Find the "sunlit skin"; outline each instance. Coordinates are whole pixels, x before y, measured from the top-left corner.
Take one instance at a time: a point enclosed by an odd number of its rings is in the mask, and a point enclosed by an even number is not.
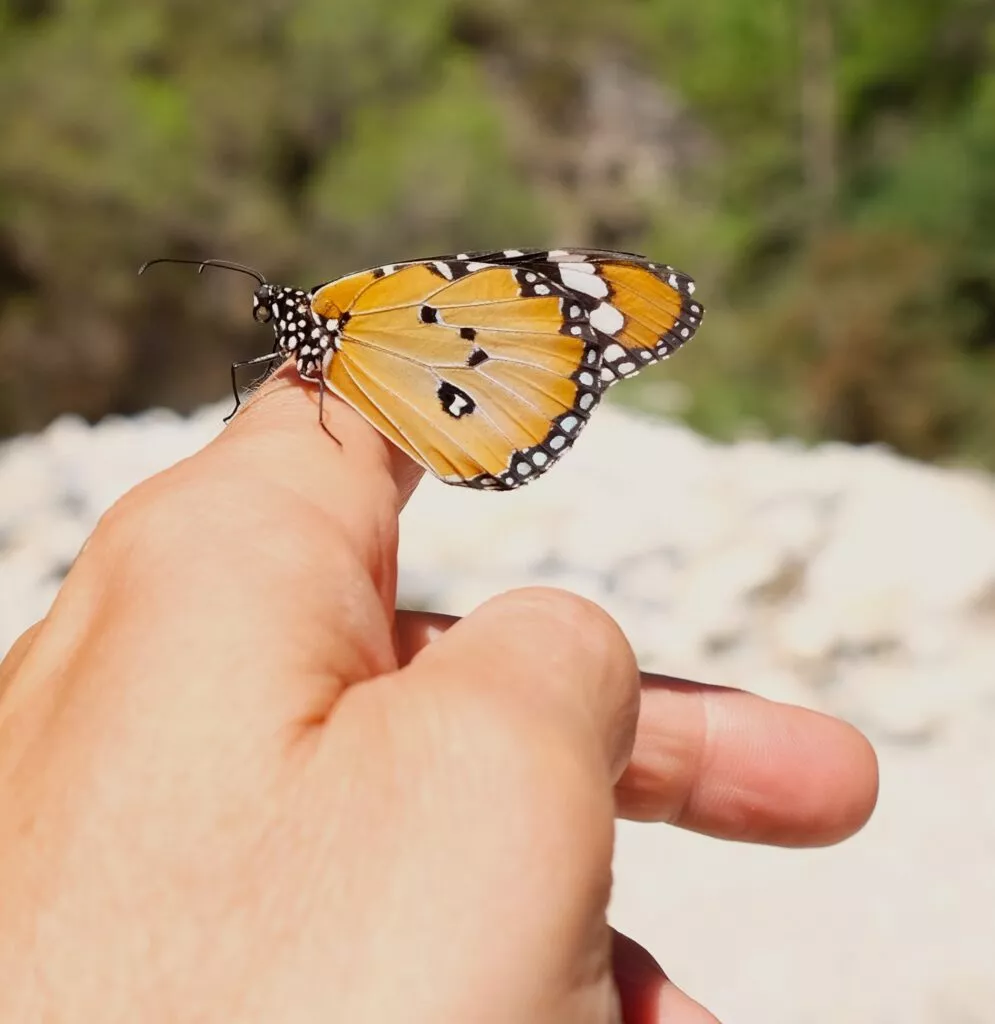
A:
[[[73,567],[50,614],[15,645],[0,670],[0,1019],[58,1024],[179,1021],[532,1024],[606,1024],[624,1021],[697,1024],[714,1018],[671,983],[648,953],[606,925],[614,815],[664,822],[721,837],[802,847],[839,841],[865,823],[876,800],[877,762],[863,736],[837,720],[742,693],[638,673],[630,646],[605,612],[563,591],[528,589],[497,596],[463,619],[395,610],[398,516],[421,473],[347,405],[328,396],[323,408],[337,445],[316,425],[316,391],[284,368],[205,450],[133,490],[104,517]],[[658,889],[685,882],[659,864]]]

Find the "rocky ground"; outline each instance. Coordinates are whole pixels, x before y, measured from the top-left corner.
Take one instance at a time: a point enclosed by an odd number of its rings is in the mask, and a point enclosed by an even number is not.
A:
[[[608,608],[625,628],[646,668],[741,687],[843,716],[867,731],[881,757],[882,791],[876,818],[855,840],[827,851],[781,851],[722,844],[662,827],[621,825],[613,920],[652,948],[677,981],[736,1023],[977,1024],[995,1021],[995,485],[991,477],[922,466],[879,450],[747,443],[717,446],[681,427],[645,420],[608,408],[600,411],[576,449],[550,476],[514,495],[465,492],[427,480],[402,517],[402,604],[460,613],[507,587],[539,582],[580,591]],[[217,433],[224,410],[218,405],[185,420],[163,411],[92,427],[65,417],[43,433],[0,445],[0,651],[46,609],[76,551],[102,511],[130,485],[193,451]]]

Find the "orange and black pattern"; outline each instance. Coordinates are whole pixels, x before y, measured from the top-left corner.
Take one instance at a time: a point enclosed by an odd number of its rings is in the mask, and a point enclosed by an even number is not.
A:
[[[595,250],[508,250],[463,254],[389,265],[357,273],[304,291],[265,284],[255,291],[255,317],[275,324],[277,354],[292,357],[302,378],[322,384],[350,404],[386,437],[445,482],[483,489],[510,490],[544,474],[572,445],[610,384],[674,353],[694,335],[705,311],[694,297],[694,281],[674,269],[633,254]]]

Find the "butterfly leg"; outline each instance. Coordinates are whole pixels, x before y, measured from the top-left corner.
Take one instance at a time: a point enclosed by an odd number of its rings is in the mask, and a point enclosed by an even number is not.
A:
[[[323,413],[325,389],[324,381],[319,381],[319,389],[318,418],[319,424],[326,434],[341,447],[341,443],[338,438],[334,435],[325,423]]]
[[[231,364],[231,382],[235,405],[231,412],[222,421],[226,423],[232,419],[241,405],[236,376],[238,370],[244,367],[270,362],[283,357],[280,351],[273,352]]]

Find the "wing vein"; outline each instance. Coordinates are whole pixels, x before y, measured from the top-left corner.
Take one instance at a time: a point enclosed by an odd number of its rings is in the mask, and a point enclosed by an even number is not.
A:
[[[474,464],[481,473],[488,473],[486,467],[454,436],[447,430],[435,423],[412,403],[406,399],[404,395],[394,391],[376,374],[365,368],[361,371],[383,390],[399,400],[421,421],[445,437]],[[426,464],[431,465],[430,461],[425,455],[421,446],[415,443],[408,432],[392,417],[384,410],[381,404],[373,399],[349,369],[348,362],[342,364],[357,385],[385,417],[425,460]],[[464,474],[452,462],[441,449],[433,445],[433,451],[449,465],[453,475],[463,478]]]
[[[464,363],[433,363],[424,361],[414,356],[344,332],[340,337],[346,341],[352,342],[361,348],[368,348],[430,370],[434,372],[439,369],[471,369]],[[531,369],[545,370],[542,364],[521,359],[517,359],[488,352],[489,361],[501,362],[510,365],[518,365]],[[527,335],[531,332],[519,332]]]
[[[421,445],[416,442],[397,420],[392,417],[369,391],[352,371],[347,360],[342,360],[341,364],[343,370],[368,400],[411,446],[415,450],[426,467],[431,467],[431,461]],[[393,394],[418,416],[427,422],[431,422],[420,413],[418,409],[405,399],[403,395],[399,395],[384,386],[383,382],[370,372],[364,370],[365,375],[378,384],[381,389]],[[461,475],[456,467],[443,452],[437,448],[433,449],[448,466],[454,475]]]

